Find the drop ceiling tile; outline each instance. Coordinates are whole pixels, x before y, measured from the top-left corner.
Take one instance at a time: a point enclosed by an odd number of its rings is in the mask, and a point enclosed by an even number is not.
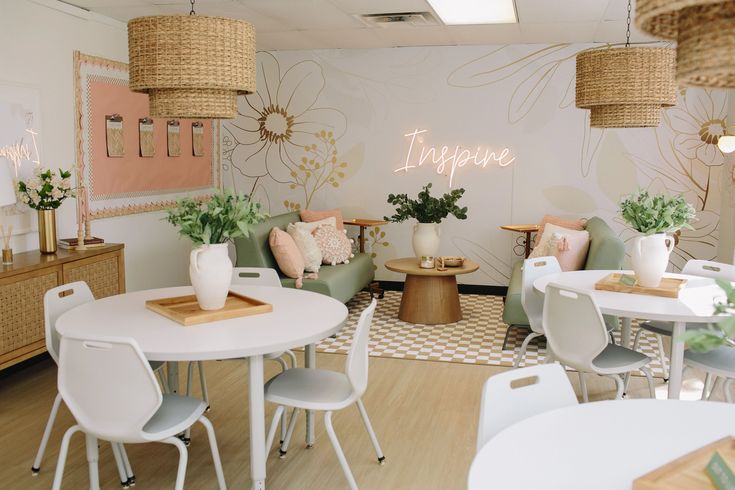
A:
[[[360,29],[317,30],[308,31],[309,36],[316,42],[320,43],[322,48],[339,48],[350,49],[377,48],[390,46],[379,35],[383,29],[373,28],[364,28]]]
[[[258,50],[268,51],[273,50],[312,49],[316,49],[321,47],[321,43],[313,39],[304,31],[283,31],[279,32],[273,31],[268,32],[258,33],[256,41]]]
[[[460,45],[469,44],[509,44],[521,42],[521,32],[519,24],[498,24],[481,26],[476,25],[466,26],[448,26],[447,31],[455,43]]]
[[[567,22],[598,21],[602,16],[608,4],[608,0],[586,0],[568,1],[530,0],[516,0],[517,13],[520,23],[544,23]]]
[[[600,22],[594,34],[593,41],[598,42],[613,43],[624,42],[626,37],[626,20],[620,21],[606,21]],[[641,32],[631,24],[631,41],[636,42],[646,42],[657,41],[657,39]]]
[[[444,45],[451,45],[455,44],[446,27],[442,26],[419,27],[405,26],[399,27],[392,27],[376,30],[376,35],[385,42],[384,46],[388,47],[401,46],[421,46]]]
[[[526,43],[588,42],[592,39],[597,27],[597,22],[568,22],[564,23],[520,23],[521,35],[521,42]]]
[[[326,0],[285,0],[251,1],[241,0],[241,4],[254,11],[263,15],[280,21],[298,30],[311,29],[335,29],[358,28],[364,27],[361,21],[337,8]]]
[[[425,0],[332,0],[328,0],[338,8],[344,12],[352,14],[398,13],[409,12],[423,12],[425,11],[432,12],[431,8]]]

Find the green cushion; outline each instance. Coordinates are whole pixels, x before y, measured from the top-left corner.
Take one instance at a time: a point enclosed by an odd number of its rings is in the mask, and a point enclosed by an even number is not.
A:
[[[360,253],[350,260],[350,264],[328,265],[323,265],[318,272],[318,279],[303,279],[303,289],[327,295],[345,303],[366,286],[374,280],[374,266],[370,254]],[[283,277],[280,282],[286,287],[295,287],[295,279]]]
[[[522,277],[521,270],[524,261],[517,261],[513,266],[510,282],[504,305],[503,316],[503,322],[509,325],[528,325],[528,319],[522,306],[521,301],[521,291],[522,287],[521,282]]]

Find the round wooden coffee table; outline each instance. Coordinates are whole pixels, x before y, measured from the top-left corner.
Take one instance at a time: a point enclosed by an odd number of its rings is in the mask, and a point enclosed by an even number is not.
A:
[[[407,274],[401,301],[398,318],[409,323],[434,324],[443,324],[456,322],[462,319],[462,314],[459,299],[456,275],[474,272],[479,268],[478,264],[466,259],[462,267],[447,267],[445,272],[435,269],[423,269],[419,267],[419,260],[415,257],[388,260],[384,265],[390,271]]]

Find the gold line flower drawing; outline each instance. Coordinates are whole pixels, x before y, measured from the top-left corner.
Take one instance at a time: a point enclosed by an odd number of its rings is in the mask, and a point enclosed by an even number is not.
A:
[[[258,52],[257,83],[258,91],[251,95],[240,97],[238,101],[238,116],[235,120],[223,122],[223,166],[225,171],[236,171],[246,177],[256,179],[255,187],[259,178],[267,176],[280,183],[293,183],[292,173],[298,165],[297,153],[302,149],[313,144],[314,136],[323,130],[331,132],[336,140],[341,137],[346,128],[346,118],[341,112],[333,108],[315,106],[325,84],[324,74],[319,64],[311,60],[304,60],[296,63],[282,73],[278,60],[269,52]]]

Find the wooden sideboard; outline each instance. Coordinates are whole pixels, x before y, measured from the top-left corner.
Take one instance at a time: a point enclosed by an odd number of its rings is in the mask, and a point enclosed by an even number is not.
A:
[[[79,281],[85,281],[97,299],[125,292],[124,246],[120,244],[109,244],[102,247],[80,251],[59,249],[56,254],[43,255],[36,251],[15,254],[13,265],[0,265],[0,370],[46,351],[45,345],[43,299],[46,291],[59,285]]]

